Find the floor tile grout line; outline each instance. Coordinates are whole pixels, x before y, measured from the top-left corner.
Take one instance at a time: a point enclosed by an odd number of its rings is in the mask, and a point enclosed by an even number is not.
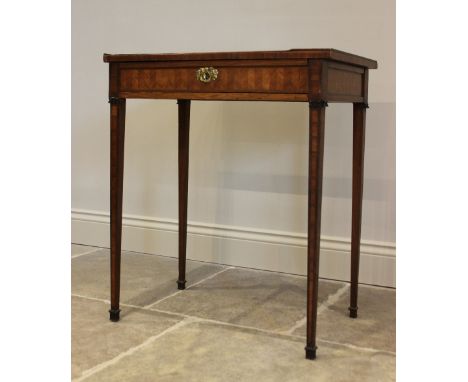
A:
[[[235,268],[233,267],[226,267],[221,270],[212,274],[209,276],[197,282],[186,287],[185,290],[187,290],[200,284],[215,277],[216,276],[226,271]],[[149,309],[150,307],[159,303],[165,300],[175,296],[185,291],[183,290],[179,290],[169,295],[164,297],[156,301],[151,303],[144,306],[145,309]]]
[[[294,335],[284,335],[284,334],[268,330],[254,327],[226,322],[213,319],[204,318],[196,316],[187,315],[182,313],[175,313],[168,311],[152,308],[151,311],[157,312],[163,314],[175,314],[185,318],[192,318],[197,319],[198,322],[212,323],[218,325],[231,327],[235,328],[244,329],[276,336],[283,337],[298,339],[302,339],[305,338],[300,336]]]
[[[73,382],[80,382],[84,380],[114,364],[118,363],[121,359],[131,355],[147,346],[163,336],[180,328],[188,324],[199,321],[195,318],[190,317],[178,322],[161,332],[155,335],[151,336],[141,343],[137,345],[130,348],[111,359],[101,363],[91,368],[84,371],[81,376],[73,380]]]
[[[206,281],[215,277],[220,274],[232,269],[234,269],[234,267],[228,266],[226,267],[225,267],[221,270],[212,274],[201,280],[193,284],[189,285],[186,289],[186,290],[198,285]],[[183,292],[182,290],[181,292]]]
[[[318,338],[317,341],[333,345],[344,346],[354,350],[357,350],[367,352],[378,353],[387,354],[391,355],[396,356],[396,352],[391,351],[387,350],[383,350],[372,348],[359,346],[348,343],[341,342],[323,339]]]
[[[166,300],[167,299],[175,296],[181,293],[182,291],[183,290],[179,290],[175,292],[156,301],[151,303],[144,306],[143,305],[143,309],[150,309],[150,307],[161,302]]]
[[[192,318],[199,322],[203,322],[212,323],[220,325],[225,326],[236,328],[245,329],[262,333],[283,337],[303,340],[306,336],[302,336],[293,334],[286,334],[279,332],[243,325],[230,323],[222,321],[183,314],[183,313],[172,312],[154,308],[149,310],[164,314],[172,315],[178,315],[185,318]],[[368,352],[376,352],[388,354],[396,355],[396,353],[386,350],[363,347],[358,346],[351,344],[317,338],[317,342],[323,342],[332,344],[351,348]]]
[[[209,264],[230,267],[234,269],[239,269],[262,272],[271,273],[282,275],[289,276],[297,278],[306,279],[308,275],[303,275],[294,273],[290,273],[279,271],[245,267],[247,266],[231,265],[223,263],[218,263],[210,261],[206,261],[191,259],[187,259],[187,261],[200,263],[205,264]],[[179,257],[158,254],[154,254],[142,252],[133,251],[129,250],[122,250],[122,253],[139,255],[148,256],[162,257],[168,259],[172,259],[177,260]],[[385,286],[363,283],[359,283],[359,286],[363,286],[377,289],[390,290],[394,291],[397,289],[395,287]],[[327,278],[318,276],[320,280],[335,283],[345,283],[350,284],[350,281]],[[94,247],[98,250],[101,249],[105,249],[110,250],[110,248],[106,247]],[[82,245],[80,244],[71,243],[77,245]]]
[[[82,253],[76,254],[71,256],[71,259],[73,259],[86,255],[91,254],[100,250],[100,248],[95,249]]]
[[[349,285],[346,284],[334,293],[328,296],[328,298],[320,304],[317,309],[317,316],[318,316],[331,305],[337,301],[349,288]],[[293,325],[290,329],[284,331],[280,331],[277,333],[288,335],[293,335],[294,331],[302,326],[307,323],[307,316],[305,315]]]
[[[130,304],[122,303],[120,305],[124,307],[128,307],[142,310],[164,314],[171,316],[176,316],[185,319],[193,319],[197,322],[207,322],[236,328],[245,329],[262,333],[283,337],[302,340],[307,337],[293,334],[286,334],[282,332],[278,332],[259,328],[236,324],[194,316],[181,313],[168,311],[155,308],[146,308]],[[352,349],[365,351],[368,352],[375,352],[387,354],[396,355],[396,353],[388,350],[368,348],[340,342],[317,338],[317,341],[347,347]],[[73,297],[76,297],[109,304],[109,300],[85,296],[77,294],[72,294]]]
[[[291,328],[285,331],[281,331],[277,332],[280,334],[289,335],[293,335],[294,331],[305,324],[306,324],[307,320],[307,316],[304,316],[304,317],[297,321],[296,322]]]
[[[110,300],[105,299],[101,298],[87,296],[75,293],[71,293],[72,298],[73,297],[76,297],[84,299],[88,299],[88,300],[100,302],[108,304],[110,303]],[[120,305],[125,306],[134,307],[138,307],[121,303]],[[143,307],[139,307],[137,308],[144,309]]]
[[[339,300],[339,298],[343,296],[347,291],[350,287],[350,285],[346,284],[334,293],[328,296],[328,298],[322,303],[320,305],[317,310],[317,315],[319,315],[324,311],[328,309],[328,308]]]

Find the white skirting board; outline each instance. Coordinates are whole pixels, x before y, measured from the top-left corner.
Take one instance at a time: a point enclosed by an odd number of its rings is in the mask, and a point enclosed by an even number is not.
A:
[[[202,223],[188,221],[187,259],[304,275],[307,268],[306,245],[306,235],[302,233],[295,233]],[[178,245],[178,225],[176,220],[129,215],[124,215],[122,245],[123,250],[177,257]],[[360,275],[359,279],[361,283],[392,287],[396,284],[395,276],[396,262],[394,243],[362,241],[361,248]],[[72,214],[72,243],[95,246],[109,247],[109,214],[105,212],[73,209]],[[345,281],[349,281],[350,265],[350,239],[321,236],[320,277]]]

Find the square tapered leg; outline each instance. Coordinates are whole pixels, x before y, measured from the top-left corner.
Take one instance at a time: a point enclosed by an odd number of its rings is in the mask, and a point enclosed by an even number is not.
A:
[[[353,165],[352,188],[352,223],[351,246],[351,278],[350,299],[349,314],[351,318],[357,318],[358,283],[360,255],[361,223],[362,213],[363,186],[364,170],[365,125],[366,113],[367,104],[363,103],[353,103]]]
[[[322,188],[323,166],[324,136],[325,108],[327,104],[325,101],[309,102],[309,163],[308,186],[308,238],[307,255],[308,255],[307,266],[307,341],[305,349],[307,359],[315,359],[316,355],[316,335],[317,313],[320,241]]]
[[[123,184],[124,158],[125,116],[126,104],[126,99],[111,97],[109,101],[111,111],[110,130],[110,246],[111,294],[111,299],[110,320],[115,322],[119,320],[120,311],[119,307],[120,291],[121,248],[122,228],[122,206]]]
[[[178,150],[179,180],[179,274],[177,283],[179,291],[185,289],[186,279],[186,254],[187,232],[187,215],[188,193],[188,181],[189,159],[189,136],[190,114],[190,100],[178,100]]]

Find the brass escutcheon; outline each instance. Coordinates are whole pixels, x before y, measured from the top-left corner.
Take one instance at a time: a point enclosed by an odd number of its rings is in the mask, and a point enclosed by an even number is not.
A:
[[[198,80],[205,83],[216,80],[218,76],[218,70],[212,67],[201,67],[203,68],[199,68],[196,72],[196,76],[197,80]]]

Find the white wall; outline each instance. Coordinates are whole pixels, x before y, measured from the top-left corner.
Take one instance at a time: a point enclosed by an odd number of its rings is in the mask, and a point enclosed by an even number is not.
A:
[[[74,241],[105,245],[107,231],[97,217],[109,210],[109,108],[107,102],[108,68],[102,61],[102,53],[141,53],[249,50],[269,50],[299,48],[336,48],[378,60],[379,68],[370,73],[369,105],[367,129],[362,239],[370,245],[368,270],[363,273],[364,281],[394,286],[395,199],[395,6],[392,0],[338,0],[318,1],[242,0],[238,1],[76,0],[72,2],[72,206],[74,210],[72,232]],[[306,103],[214,102],[192,101],[188,216],[190,221],[202,223],[211,228],[222,226],[226,233],[237,227],[246,232],[287,235],[302,240],[306,229],[307,193],[306,183],[307,159],[308,109]],[[127,104],[126,147],[124,193],[124,214],[143,216],[154,231],[177,217],[177,106],[175,101],[129,100]],[[322,233],[326,238],[346,244],[350,237],[352,109],[350,105],[332,104],[327,108],[322,219]],[[256,262],[254,246],[247,262],[218,252],[234,250],[227,244],[215,248],[206,236],[200,252],[217,252],[204,255],[189,247],[190,257],[275,269],[297,256],[297,264],[282,269],[303,274],[305,250],[302,244],[283,242],[282,261],[272,255]],[[154,232],[133,238],[131,233],[124,234],[124,247],[176,256],[173,225],[170,236],[157,236]],[[348,256],[338,256],[336,262],[324,263],[326,277],[347,278],[342,263]],[[159,242],[166,239],[174,244],[166,248]],[[264,253],[273,252],[269,246]]]

